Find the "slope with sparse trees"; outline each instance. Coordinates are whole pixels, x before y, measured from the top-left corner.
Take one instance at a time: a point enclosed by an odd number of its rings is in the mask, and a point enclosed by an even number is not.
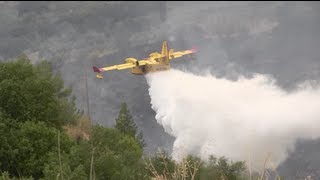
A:
[[[72,92],[70,88],[65,88],[62,80],[59,75],[53,73],[51,64],[45,61],[32,65],[27,56],[22,56],[13,61],[0,64],[0,165],[1,179],[14,179],[18,178],[27,179],[137,179],[192,179],[240,179],[245,171],[245,165],[241,162],[230,163],[224,158],[217,159],[212,157],[209,162],[205,162],[194,156],[188,156],[183,162],[177,162],[165,153],[156,154],[150,157],[143,154],[143,148],[145,144],[142,133],[138,131],[137,127],[126,103],[122,103],[114,128],[104,127],[98,124],[91,123],[89,118],[77,110],[74,102],[75,98],[71,96]]]

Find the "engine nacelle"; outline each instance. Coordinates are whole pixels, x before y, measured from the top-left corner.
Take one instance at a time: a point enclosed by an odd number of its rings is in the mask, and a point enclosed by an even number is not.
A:
[[[129,58],[125,59],[125,61],[126,63],[130,63],[134,64],[138,61],[134,58]]]
[[[139,66],[139,61],[138,63],[137,59],[133,58],[129,58],[125,59],[126,64],[127,63],[131,63],[137,65],[135,66]]]
[[[155,53],[151,53],[149,56],[149,57],[158,58],[162,55],[156,52]]]

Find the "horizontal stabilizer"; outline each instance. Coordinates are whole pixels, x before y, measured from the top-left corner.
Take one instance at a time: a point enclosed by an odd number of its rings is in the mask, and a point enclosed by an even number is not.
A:
[[[101,73],[101,69],[95,66],[93,66],[93,71],[97,73]]]

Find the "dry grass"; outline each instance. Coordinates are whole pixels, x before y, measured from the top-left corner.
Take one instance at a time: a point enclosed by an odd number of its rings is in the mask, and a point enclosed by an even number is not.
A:
[[[160,157],[164,166],[165,167],[163,172],[157,172],[157,171],[152,163],[150,157],[147,161],[144,157],[143,159],[146,165],[146,169],[150,171],[152,174],[152,179],[155,180],[169,180],[173,179],[174,180],[182,180],[189,179],[194,180],[196,174],[199,169],[201,162],[199,161],[192,163],[185,158],[180,162],[179,162],[177,166],[174,170],[175,171],[171,173],[168,168],[168,164],[166,160],[166,156],[163,154],[159,154]]]
[[[270,176],[270,172],[274,172],[276,175],[275,179],[280,180],[281,180],[281,179],[277,171],[276,170],[275,166],[273,164],[270,160],[271,154],[269,154],[266,159],[264,164],[264,168],[262,173],[260,177],[259,176],[259,180],[263,180],[265,178],[267,180],[269,180]],[[269,164],[271,168],[271,171],[268,171],[266,168],[266,166],[268,162],[269,160]]]
[[[151,179],[156,180],[184,180],[189,179],[194,180],[197,173],[202,162],[198,161],[193,162],[189,161],[185,158],[179,163],[177,165],[173,172],[170,173],[168,169],[168,163],[164,154],[160,154],[161,162],[164,166],[164,168],[163,172],[158,172],[152,163],[151,159],[149,158],[146,160],[145,158],[143,159],[146,165],[146,169],[151,172]],[[277,180],[281,180],[281,178],[276,170],[275,166],[274,166],[270,160],[270,156],[269,154],[264,163],[264,168],[262,172],[257,172],[253,175],[251,171],[249,171],[246,179],[255,180],[270,180],[272,179]],[[220,180],[227,180],[227,178],[225,177],[221,177]],[[271,167],[272,168],[267,168],[267,164]],[[273,174],[275,175],[270,175]],[[271,177],[273,176],[274,178]]]
[[[90,136],[90,134],[91,122],[89,118],[85,116],[82,116],[78,121],[76,125],[67,125],[63,128],[65,129],[68,136],[77,140],[77,141],[81,139],[89,140]]]

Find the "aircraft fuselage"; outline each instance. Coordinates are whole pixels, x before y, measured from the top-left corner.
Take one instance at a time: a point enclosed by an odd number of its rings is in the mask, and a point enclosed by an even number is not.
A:
[[[164,41],[162,45],[161,53],[155,52],[150,54],[148,58],[144,58],[143,60],[138,60],[134,58],[130,57],[125,59],[125,63],[106,67],[100,68],[93,66],[93,71],[97,73],[99,73],[95,76],[100,79],[103,79],[102,72],[106,71],[115,70],[131,69],[131,73],[134,74],[139,75],[143,75],[152,72],[165,71],[170,69],[171,68],[170,64],[170,60],[173,59],[178,58],[184,55],[191,54],[195,53],[196,51],[194,48],[189,50],[179,51],[174,52],[173,49],[168,50],[168,46],[166,41]]]
[[[170,64],[167,65],[163,64],[158,64],[156,65],[147,65],[134,67],[131,69],[131,73],[137,75],[143,75],[148,73],[151,72],[163,71],[171,69],[170,68]]]

